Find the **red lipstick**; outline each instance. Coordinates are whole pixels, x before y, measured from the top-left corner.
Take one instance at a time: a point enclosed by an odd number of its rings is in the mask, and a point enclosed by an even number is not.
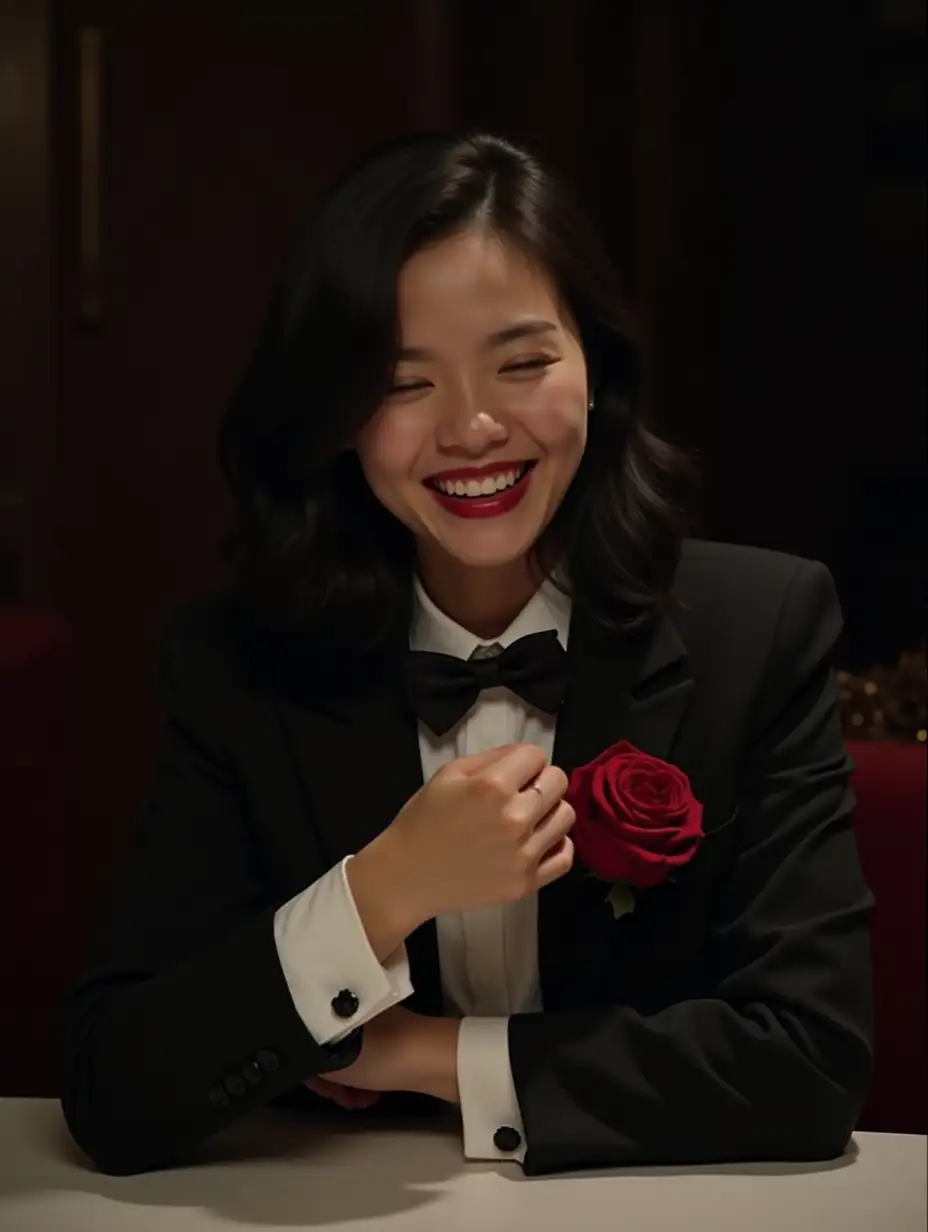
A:
[[[450,495],[429,484],[425,484],[433,498],[447,511],[460,518],[483,518],[500,516],[514,509],[525,497],[535,466],[532,462],[516,483],[500,491],[486,496],[472,497]],[[469,471],[443,472],[441,478],[466,480],[470,478],[479,478],[481,474],[498,473],[500,469],[499,464]]]

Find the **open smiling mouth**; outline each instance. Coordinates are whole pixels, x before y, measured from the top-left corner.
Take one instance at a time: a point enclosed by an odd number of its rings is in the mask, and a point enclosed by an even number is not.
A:
[[[424,485],[440,505],[448,511],[460,517],[493,517],[508,512],[519,504],[527,491],[532,473],[537,465],[537,460],[523,461],[512,468],[481,477],[465,478],[434,478],[425,480]]]

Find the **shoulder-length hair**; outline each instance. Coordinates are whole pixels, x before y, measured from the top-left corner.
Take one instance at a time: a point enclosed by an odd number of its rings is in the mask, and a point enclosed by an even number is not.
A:
[[[642,423],[634,327],[608,257],[567,191],[533,156],[496,136],[459,137],[427,133],[391,141],[349,168],[311,209],[286,260],[253,356],[224,416],[219,438],[219,463],[236,502],[236,522],[219,547],[248,606],[279,632],[312,632],[314,646],[360,655],[375,652],[410,614],[415,553],[414,536],[372,494],[350,442],[380,406],[390,382],[399,340],[396,291],[401,266],[417,251],[473,225],[489,230],[525,253],[547,272],[579,331],[594,400],[584,455],[562,504],[533,549],[532,561],[542,577],[557,564],[561,585],[602,627],[615,630],[638,626],[671,597],[685,524],[670,494],[673,478],[688,473],[687,460]]]

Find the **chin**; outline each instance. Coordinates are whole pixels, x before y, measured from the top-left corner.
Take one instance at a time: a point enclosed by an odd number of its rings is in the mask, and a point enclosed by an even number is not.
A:
[[[433,538],[432,542],[447,556],[467,567],[488,569],[505,567],[525,557],[530,551],[542,533],[543,527],[539,525],[531,531],[481,534],[468,530],[463,533]]]
[[[535,507],[516,510],[506,517],[455,521],[448,524],[444,518],[436,518],[431,513],[415,518],[418,526],[414,533],[419,540],[424,553],[437,553],[468,568],[502,569],[526,557],[542,535],[549,519],[545,517],[545,502],[532,502]]]
[[[505,553],[477,553],[460,550],[445,544],[441,545],[446,554],[460,564],[469,568],[490,569],[496,569],[503,568],[525,557],[531,546],[531,541],[524,546]]]

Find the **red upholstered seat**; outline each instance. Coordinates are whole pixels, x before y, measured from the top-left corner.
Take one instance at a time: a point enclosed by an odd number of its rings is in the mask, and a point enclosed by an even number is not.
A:
[[[92,860],[92,845],[81,832],[77,806],[77,740],[73,640],[66,625],[51,613],[23,608],[0,608],[0,835],[3,845],[0,903],[0,934],[3,938],[3,987],[0,999],[0,1095],[48,1095],[54,1093],[51,1014],[56,1000],[75,966],[78,907],[86,896],[85,871],[74,857],[82,849],[86,860]]]
[[[928,1072],[926,1068],[926,827],[926,746],[878,741],[850,742],[849,750],[856,763],[854,786],[858,799],[855,827],[864,873],[877,901],[872,918],[875,1009],[875,1053],[873,1078],[869,1098],[859,1123],[861,1129],[889,1132],[928,1133]]]

